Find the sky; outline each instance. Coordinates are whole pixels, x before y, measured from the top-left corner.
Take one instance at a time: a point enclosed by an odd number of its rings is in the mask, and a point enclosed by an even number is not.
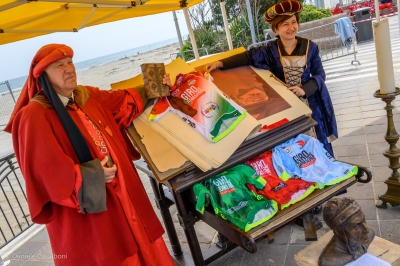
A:
[[[29,39],[4,45],[0,45],[0,81],[7,80],[27,75],[30,63],[38,49],[44,45],[51,43],[61,43],[70,46],[74,51],[74,62],[79,62],[149,44],[177,37],[177,33],[172,12],[167,12],[160,14],[123,20],[104,24],[83,29],[76,33],[55,33]],[[187,38],[188,32],[184,16],[182,11],[177,11],[177,16],[183,40]]]

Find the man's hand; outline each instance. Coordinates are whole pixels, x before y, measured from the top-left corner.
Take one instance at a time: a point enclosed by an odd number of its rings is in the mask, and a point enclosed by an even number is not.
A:
[[[305,95],[305,91],[301,88],[297,86],[292,87],[286,88],[289,90],[293,92],[296,96],[301,97]]]
[[[203,72],[210,72],[218,68],[222,68],[223,67],[223,63],[220,61],[215,61],[217,62],[213,62],[205,65],[203,70],[205,71]]]
[[[168,73],[166,73],[163,78],[163,84],[165,84],[169,86],[170,88],[172,85],[170,79],[170,74]]]
[[[104,171],[105,183],[110,183],[114,179],[117,168],[115,164],[110,168],[109,169],[106,165],[108,160],[108,156],[104,156],[106,157],[101,161],[101,165],[102,165]]]

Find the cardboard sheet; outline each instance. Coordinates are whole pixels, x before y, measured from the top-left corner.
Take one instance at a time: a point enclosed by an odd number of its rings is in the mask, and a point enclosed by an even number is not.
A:
[[[231,133],[217,143],[213,143],[207,140],[199,133],[194,130],[178,116],[172,113],[168,113],[156,123],[146,121],[151,109],[147,109],[139,118],[143,121],[145,120],[155,131],[168,140],[168,142],[178,150],[203,171],[206,171],[218,167],[227,160],[240,145],[248,136],[257,132],[260,126],[256,120],[248,114]]]
[[[191,67],[201,72],[202,72],[203,67],[205,64],[221,60],[229,57],[243,52],[247,50],[243,47],[240,47],[235,49],[221,53],[212,55],[192,62],[188,63]]]
[[[169,64],[165,66],[166,70],[166,73],[170,73],[171,83],[174,84],[176,76],[181,73],[188,73],[195,70],[187,64],[180,58],[178,58],[174,60]],[[142,74],[140,74],[132,78],[122,81],[115,83],[110,84],[112,90],[115,90],[129,88],[133,88],[144,84],[143,77],[142,79]]]
[[[136,119],[134,123],[135,128],[141,138],[142,143],[145,145],[147,151],[160,172],[164,172],[170,169],[174,168],[178,168],[184,165],[184,163],[189,160],[183,155],[159,134],[155,131],[147,124],[140,119]]]
[[[242,97],[242,103],[250,109],[254,97],[261,99],[255,102],[258,106],[243,119],[233,131],[217,143],[213,143],[204,138],[201,134],[194,130],[178,116],[170,112],[156,122],[149,122],[148,118],[153,105],[148,106],[141,116],[135,119],[133,123],[139,134],[143,144],[153,163],[160,172],[178,168],[188,159],[203,171],[221,166],[246,139],[258,134],[259,128],[263,125],[269,125],[277,122],[285,118],[290,121],[303,115],[311,115],[311,110],[283,85],[271,77],[270,71],[257,69],[246,66],[244,70],[226,70],[221,76],[214,72],[217,86],[222,79],[222,84],[233,77],[231,84],[237,84],[237,86],[223,86],[219,88],[240,105],[240,101],[236,101],[238,96]],[[244,51],[243,47],[231,51],[192,62],[190,66],[180,59],[176,59],[166,66],[166,71],[171,74],[171,82],[174,83],[176,75],[193,71],[195,66],[199,69],[206,64]],[[130,80],[112,84],[113,89],[132,87],[144,83],[140,75]],[[232,91],[237,95],[231,96]]]
[[[174,146],[169,148],[173,154],[172,148],[181,153],[192,162],[196,164],[202,171],[206,171],[212,168],[209,162],[208,162],[201,157],[199,155],[196,151],[190,149],[188,146],[184,145],[177,140],[177,141],[172,137],[170,133],[156,123],[148,121],[148,117],[150,113],[151,107],[145,110],[144,113],[133,121],[133,124],[136,125],[136,120],[140,120],[145,123],[161,136],[165,139],[169,146]],[[166,144],[163,142],[159,143],[153,142],[149,142],[147,146],[154,146],[149,149],[160,147]],[[165,160],[169,160],[169,153],[164,153]],[[159,166],[155,163],[158,170]]]

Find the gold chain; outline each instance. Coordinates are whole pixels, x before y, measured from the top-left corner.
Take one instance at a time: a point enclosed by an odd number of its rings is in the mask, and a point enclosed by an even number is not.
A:
[[[96,146],[97,146],[100,148],[100,152],[105,155],[109,155],[108,150],[105,143],[100,131],[94,123],[89,119],[88,120],[92,126],[96,133],[98,138],[98,140],[92,135],[90,131],[88,131],[94,142]]]

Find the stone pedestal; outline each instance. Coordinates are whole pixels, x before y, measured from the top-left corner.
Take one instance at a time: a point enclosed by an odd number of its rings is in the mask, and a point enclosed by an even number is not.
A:
[[[298,266],[318,266],[318,259],[322,251],[328,243],[333,236],[333,232],[330,231],[324,235],[314,242],[307,247],[300,251],[294,255],[294,259]],[[391,242],[376,236],[368,248],[368,253],[377,257],[395,266],[400,266],[400,245]]]

